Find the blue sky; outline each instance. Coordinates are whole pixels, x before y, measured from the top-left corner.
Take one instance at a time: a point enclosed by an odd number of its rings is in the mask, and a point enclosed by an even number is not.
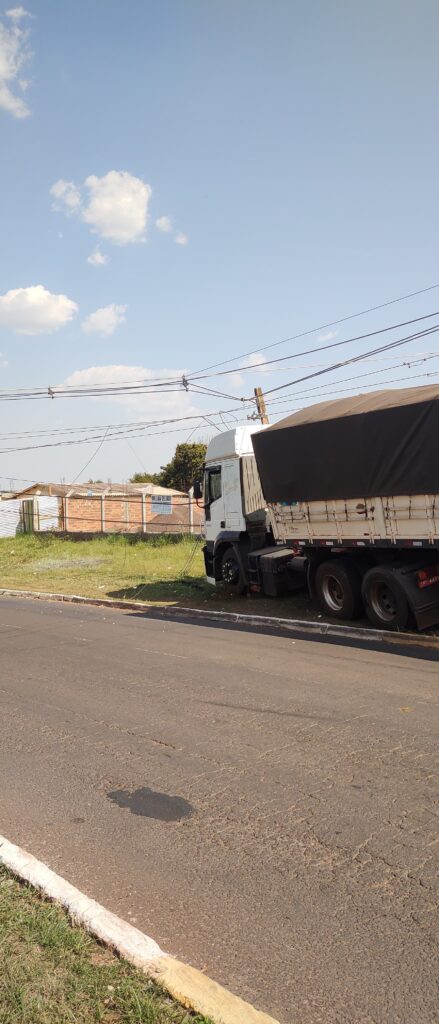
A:
[[[267,350],[276,341],[439,281],[436,238],[438,143],[437,131],[439,11],[435,0],[368,0],[368,4],[323,0],[305,3],[288,0],[136,0],[121,5],[112,0],[30,0],[26,7],[4,8],[0,38],[1,225],[0,320],[1,388],[5,389],[174,375],[258,349],[271,358],[303,350],[303,340]],[[237,401],[182,392],[159,396],[1,402],[0,411],[1,449],[89,436],[60,434],[64,428],[164,419],[237,407]],[[81,469],[97,449],[102,431],[90,431],[91,443],[0,454],[0,487],[12,479],[126,478],[143,467],[154,470],[171,456],[176,442],[188,437],[186,421],[172,431],[104,442],[83,475]],[[315,400],[338,391],[344,378],[369,371],[375,376],[351,383],[352,390],[404,376],[420,385],[429,381],[415,374],[439,371],[439,358],[405,369],[394,366],[415,353],[435,353],[435,334],[376,361],[322,376]],[[296,360],[289,372],[268,373],[263,367],[235,376],[208,379],[206,385],[239,397],[251,395],[255,384],[267,389],[380,343],[379,338]],[[336,341],[434,311],[439,303],[439,289],[336,327]],[[189,421],[194,440],[207,437],[226,420]],[[294,388],[277,415],[315,397],[303,386]],[[329,330],[309,335],[309,348]],[[391,341],[407,332],[402,330],[383,337]],[[5,437],[32,430],[31,438]],[[40,285],[39,293],[21,291]]]

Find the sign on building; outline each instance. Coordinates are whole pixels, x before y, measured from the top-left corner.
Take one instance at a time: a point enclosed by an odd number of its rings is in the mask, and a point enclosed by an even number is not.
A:
[[[172,495],[159,495],[151,495],[151,515],[167,515],[172,514]]]

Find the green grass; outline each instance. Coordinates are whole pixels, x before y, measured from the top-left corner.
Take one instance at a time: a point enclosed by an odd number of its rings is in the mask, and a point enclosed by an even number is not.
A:
[[[303,594],[280,600],[267,599],[256,596],[232,597],[206,583],[201,542],[194,551],[196,538],[161,537],[138,540],[115,535],[80,541],[41,535],[22,535],[14,538],[0,539],[0,587],[96,597],[138,600],[151,604],[206,608],[303,618],[315,618],[317,614]]]
[[[34,891],[18,882],[4,869],[0,867],[0,1021],[4,1024],[115,1024],[213,1024],[205,1018],[192,1014],[178,1005],[138,971],[118,959],[79,928],[71,926],[65,913],[61,908],[40,898]]]
[[[0,586],[49,591],[59,591],[93,597],[106,596],[130,597],[144,586],[143,599],[165,603],[175,601],[194,586],[205,588],[202,554],[200,544],[189,569],[190,578],[183,580],[184,573],[194,549],[195,538],[153,538],[138,542],[115,535],[108,537],[79,541],[41,535],[25,536],[0,540]]]

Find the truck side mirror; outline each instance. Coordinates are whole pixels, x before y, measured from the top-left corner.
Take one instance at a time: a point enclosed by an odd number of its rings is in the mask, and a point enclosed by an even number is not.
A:
[[[198,500],[202,499],[203,495],[202,481],[198,480],[194,482],[193,486],[193,490],[194,500]]]

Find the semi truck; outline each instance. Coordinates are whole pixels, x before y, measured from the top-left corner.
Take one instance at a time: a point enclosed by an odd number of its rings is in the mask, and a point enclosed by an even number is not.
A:
[[[439,385],[383,391],[326,402],[305,408],[270,426],[254,425],[239,426],[214,436],[207,448],[203,480],[195,486],[195,496],[203,502],[205,521],[204,557],[207,581],[234,594],[252,593],[280,597],[305,588],[326,615],[347,622],[365,614],[375,627],[389,630],[424,629],[439,623]]]

